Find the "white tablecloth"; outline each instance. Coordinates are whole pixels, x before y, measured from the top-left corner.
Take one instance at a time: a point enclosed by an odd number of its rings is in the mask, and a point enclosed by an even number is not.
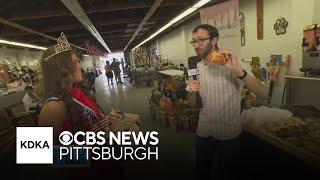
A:
[[[169,69],[171,70],[158,71],[158,73],[169,76],[183,76],[184,72],[184,71],[177,70],[173,69]]]

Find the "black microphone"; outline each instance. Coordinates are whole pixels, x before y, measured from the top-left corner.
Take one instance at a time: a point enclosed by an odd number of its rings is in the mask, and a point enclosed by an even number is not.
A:
[[[197,68],[197,63],[201,61],[201,59],[197,56],[193,56],[188,58],[188,68],[189,66],[188,75],[189,77],[192,76],[193,80],[197,80],[197,75],[199,75],[199,70]],[[197,93],[196,91],[195,96],[195,101],[194,103],[196,108],[202,108],[202,100],[198,91]]]

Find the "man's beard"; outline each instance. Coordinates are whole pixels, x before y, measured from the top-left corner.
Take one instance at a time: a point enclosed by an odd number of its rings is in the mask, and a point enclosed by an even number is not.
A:
[[[202,59],[205,59],[211,51],[213,48],[212,44],[210,42],[208,45],[204,47],[203,52],[199,52],[199,54],[197,51],[197,55]]]

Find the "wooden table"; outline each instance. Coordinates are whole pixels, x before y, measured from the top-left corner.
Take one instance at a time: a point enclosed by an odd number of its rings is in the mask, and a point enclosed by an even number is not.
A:
[[[141,73],[133,72],[132,75],[132,81],[134,82],[134,86],[139,85],[141,85],[142,82],[150,82],[158,78],[158,76],[156,72],[151,72]]]

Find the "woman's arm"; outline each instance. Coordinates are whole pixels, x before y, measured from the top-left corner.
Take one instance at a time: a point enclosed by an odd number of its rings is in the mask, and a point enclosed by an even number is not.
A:
[[[40,113],[39,120],[39,125],[42,126],[51,126],[53,127],[54,135],[54,141],[56,142],[58,139],[59,135],[61,132],[63,127],[63,123],[65,120],[67,115],[67,111],[65,105],[65,103],[60,101],[61,102],[56,101],[52,101],[47,103],[43,106],[43,107]]]

